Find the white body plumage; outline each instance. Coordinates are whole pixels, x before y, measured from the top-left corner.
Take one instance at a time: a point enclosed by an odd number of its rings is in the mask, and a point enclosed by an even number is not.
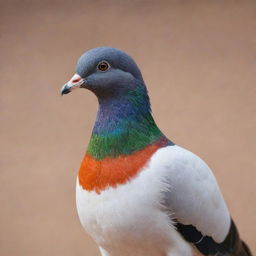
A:
[[[228,233],[230,225],[230,216],[214,176],[208,166],[198,157],[192,153],[176,145],[159,149],[135,178],[123,185],[107,189],[98,194],[93,191],[89,192],[83,189],[77,181],[76,196],[78,214],[81,222],[86,231],[90,234],[99,246],[102,256],[189,256],[193,255],[193,247],[183,239],[172,223],[172,219],[177,219],[184,224],[192,224],[204,235],[210,236],[217,242],[222,242]]]

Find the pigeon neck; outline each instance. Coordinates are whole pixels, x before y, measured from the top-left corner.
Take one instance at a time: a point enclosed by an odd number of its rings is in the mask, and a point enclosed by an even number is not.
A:
[[[89,143],[88,152],[91,156],[97,160],[103,159],[107,157],[115,158],[122,155],[128,155],[136,151],[143,149],[147,146],[155,143],[164,136],[163,135],[155,123],[151,113],[149,99],[145,87],[139,87],[134,90],[124,97],[109,98],[107,99],[99,100],[99,108],[92,136]]]

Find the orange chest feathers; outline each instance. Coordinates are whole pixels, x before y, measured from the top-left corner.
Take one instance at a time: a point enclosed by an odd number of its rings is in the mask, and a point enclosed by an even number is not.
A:
[[[87,153],[84,158],[81,164],[78,175],[79,183],[83,188],[85,190],[90,191],[94,191],[99,194],[100,192],[109,187],[116,187],[117,185],[124,184],[136,176],[139,172],[145,165],[154,153],[159,149],[160,145],[158,144],[150,145],[143,149],[135,152],[129,155],[122,155],[118,157],[114,158],[107,157],[101,160],[94,159],[91,155]]]

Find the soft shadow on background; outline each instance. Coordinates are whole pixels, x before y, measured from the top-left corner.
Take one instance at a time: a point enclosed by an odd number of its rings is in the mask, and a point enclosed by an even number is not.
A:
[[[96,114],[97,104],[96,98],[88,90],[78,90],[64,97],[60,97],[60,87],[73,75],[77,59],[84,51],[97,46],[110,46],[122,49],[134,57],[141,69],[149,90],[154,115],[158,124],[168,137],[176,143],[194,152],[203,158],[213,170],[218,180],[226,200],[243,238],[256,253],[256,114],[256,1],[212,1],[208,0],[166,1],[2,1],[0,5],[1,93],[1,118],[0,227],[0,256],[89,255],[94,256],[100,255],[94,243],[81,228],[75,209],[75,188],[76,174],[87,145]]]

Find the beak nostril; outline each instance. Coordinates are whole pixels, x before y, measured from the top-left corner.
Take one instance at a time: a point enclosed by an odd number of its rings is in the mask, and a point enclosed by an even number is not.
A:
[[[76,79],[72,80],[72,83],[76,83],[80,81],[82,79]]]

